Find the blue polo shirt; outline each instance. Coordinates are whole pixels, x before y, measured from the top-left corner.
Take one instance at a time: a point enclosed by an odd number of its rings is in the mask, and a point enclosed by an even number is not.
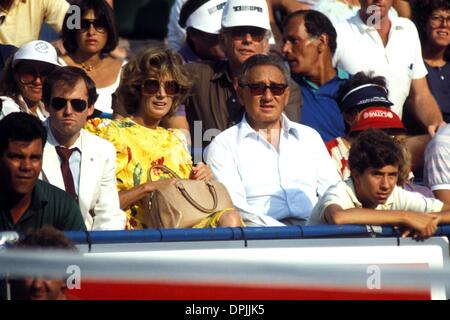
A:
[[[335,97],[341,84],[351,76],[345,71],[337,68],[337,75],[326,83],[319,87],[302,76],[298,75],[293,75],[294,80],[300,85],[304,103],[302,109],[301,123],[315,129],[320,135],[325,142],[345,135],[345,124]]]

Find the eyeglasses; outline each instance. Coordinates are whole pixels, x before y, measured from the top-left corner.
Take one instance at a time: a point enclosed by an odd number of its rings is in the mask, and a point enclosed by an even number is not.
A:
[[[248,87],[250,91],[251,94],[255,96],[262,95],[265,93],[266,89],[269,89],[274,96],[279,96],[283,94],[288,86],[287,84],[270,83],[270,85],[266,85],[265,83],[256,83],[250,84],[240,84],[240,87],[245,88],[243,87]]]
[[[146,95],[153,95],[157,94],[160,88],[161,84],[158,80],[154,79],[146,79],[141,85],[141,92]],[[175,95],[179,93],[180,91],[180,87],[178,83],[174,80],[170,80],[163,83],[162,83],[166,94],[169,95]]]
[[[444,20],[449,27],[450,25],[450,16],[446,16],[448,17],[434,15],[430,17],[430,23],[432,27],[437,27],[441,26],[444,22]]]
[[[87,107],[87,103],[85,100],[79,99],[67,99],[60,97],[55,97],[51,99],[51,105],[54,109],[58,111],[61,110],[66,107],[68,101],[70,101],[70,103],[72,107],[76,112],[80,112],[84,111]]]
[[[92,25],[97,32],[102,33],[106,32],[107,28],[107,26],[104,20],[98,19],[91,19],[93,20],[87,19],[81,19],[80,28],[80,32],[82,32],[83,33],[88,31]]]
[[[254,27],[242,26],[244,27],[232,27],[226,30],[227,33],[234,39],[243,39],[248,35],[246,34],[250,34],[252,38],[252,40],[259,42],[263,40],[267,33],[265,29]]]
[[[17,72],[19,80],[22,84],[27,85],[32,83],[36,81],[38,77],[40,78],[42,82],[46,79],[46,78],[53,70],[53,68],[49,69],[41,70],[39,71],[32,68],[30,69],[18,69]]]

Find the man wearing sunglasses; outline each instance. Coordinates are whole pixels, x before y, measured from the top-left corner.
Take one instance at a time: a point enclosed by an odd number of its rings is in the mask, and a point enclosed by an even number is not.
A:
[[[68,66],[60,68],[49,75],[44,84],[43,91],[43,100],[50,115],[45,124],[48,129],[48,142],[44,150],[44,160],[40,178],[64,190],[72,196],[79,204],[87,230],[120,230],[125,228],[125,214],[120,210],[118,194],[116,187],[116,151],[111,143],[88,132],[83,129],[87,119],[94,111],[94,104],[97,98],[96,88],[94,82],[82,69]]]
[[[240,212],[247,226],[275,226],[305,224],[318,198],[332,185],[340,180],[319,134],[311,128],[291,121],[282,113],[289,99],[290,89],[288,85],[289,73],[281,59],[276,56],[254,55],[245,61],[238,81],[237,96],[245,111],[245,115],[240,123],[226,130],[217,136],[207,148],[207,162],[216,178],[226,186],[235,206]]]
[[[219,61],[208,63],[201,63],[190,64],[186,66],[194,78],[192,93],[186,103],[186,115],[189,125],[192,140],[194,148],[205,147],[216,134],[239,122],[242,118],[244,110],[238,101],[235,88],[237,84],[237,78],[242,64],[250,57],[256,54],[266,54],[269,50],[270,24],[266,0],[229,0],[224,7],[222,17],[222,26],[219,36],[220,45],[225,53],[227,61]],[[291,92],[285,112],[290,119],[298,122],[300,109],[302,102],[299,88],[293,81],[289,80]],[[195,159],[196,162],[202,159]]]

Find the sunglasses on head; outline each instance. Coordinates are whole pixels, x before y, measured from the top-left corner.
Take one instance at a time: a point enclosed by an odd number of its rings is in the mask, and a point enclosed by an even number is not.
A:
[[[245,88],[243,87],[248,87],[250,91],[251,94],[255,96],[259,95],[263,95],[265,93],[266,89],[269,89],[274,96],[279,96],[283,94],[288,86],[287,84],[272,83],[271,82],[269,86],[264,83],[249,83],[247,84],[240,84],[240,87]]]
[[[84,111],[87,107],[87,103],[85,100],[79,99],[67,99],[60,97],[55,97],[51,99],[51,105],[54,109],[58,111],[61,110],[66,107],[68,101],[69,101],[72,107],[76,112],[80,112]]]
[[[100,33],[104,33],[107,29],[107,26],[104,20],[98,19],[81,19],[80,27],[80,31],[83,32],[83,33],[88,31],[92,25],[96,31]]]
[[[149,95],[153,95],[158,93],[161,85],[162,84],[164,88],[165,93],[168,95],[175,95],[179,93],[180,91],[180,87],[176,80],[169,80],[162,83],[155,79],[146,79],[141,85],[141,92],[144,94]]]

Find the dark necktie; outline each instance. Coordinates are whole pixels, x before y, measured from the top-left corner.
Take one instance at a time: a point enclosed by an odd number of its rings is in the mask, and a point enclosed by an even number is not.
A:
[[[70,149],[59,146],[55,146],[56,150],[61,160],[61,169],[65,187],[65,191],[71,195],[75,200],[79,200],[76,194],[75,189],[72,173],[70,169],[69,163],[69,159],[73,151],[77,150],[77,148]]]

